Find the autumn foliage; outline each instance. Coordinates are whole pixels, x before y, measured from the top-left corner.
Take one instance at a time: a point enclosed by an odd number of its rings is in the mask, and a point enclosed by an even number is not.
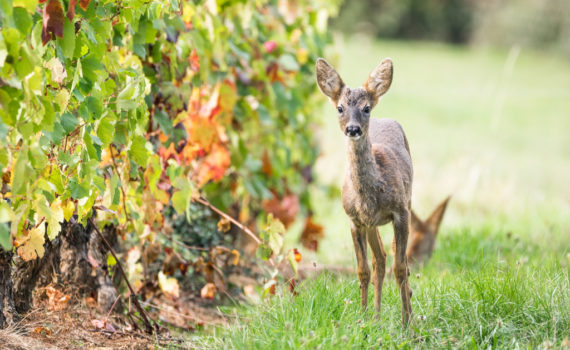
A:
[[[335,14],[336,5],[298,1],[214,1],[158,0],[154,1],[52,0],[3,0],[0,6],[0,170],[2,174],[0,208],[0,243],[3,250],[13,250],[26,261],[43,255],[46,241],[56,238],[64,221],[75,220],[84,225],[95,213],[98,226],[115,225],[126,246],[133,248],[124,257],[136,265],[148,245],[153,244],[176,251],[171,239],[173,217],[191,218],[192,200],[205,197],[219,209],[240,220],[249,227],[259,227],[262,243],[260,256],[266,259],[279,251],[285,229],[278,219],[288,225],[300,214],[308,214],[310,207],[309,187],[312,167],[318,153],[313,139],[315,108],[319,101],[311,74],[316,60],[328,42],[327,17]],[[175,298],[177,293],[167,268],[158,275],[158,284]],[[176,266],[184,274],[190,262],[181,260]],[[215,289],[208,283],[202,293],[209,298]],[[240,258],[230,249],[236,263]]]

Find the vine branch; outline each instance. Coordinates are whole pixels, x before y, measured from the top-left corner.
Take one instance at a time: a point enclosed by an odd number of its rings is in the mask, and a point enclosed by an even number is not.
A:
[[[120,261],[115,252],[109,243],[99,230],[95,224],[92,218],[88,218],[89,221],[107,248],[115,259],[118,267],[123,277],[130,292],[130,300],[132,300],[136,308],[139,312],[145,325],[147,332],[152,334],[154,330],[146,313],[139,302],[135,293],[128,279]]]

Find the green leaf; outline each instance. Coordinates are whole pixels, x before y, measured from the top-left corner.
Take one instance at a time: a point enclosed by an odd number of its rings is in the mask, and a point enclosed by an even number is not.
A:
[[[73,58],[76,42],[75,28],[73,23],[66,17],[64,20],[63,38],[57,38],[57,43],[61,48],[63,54],[65,58]]]
[[[3,35],[0,35],[0,68],[4,66],[5,61],[8,54],[7,48],[4,39]]]
[[[73,114],[69,113],[64,113],[61,117],[61,124],[65,132],[65,133],[69,133],[75,129],[75,128],[79,123],[77,119]]]
[[[0,223],[0,245],[4,250],[5,251],[10,251],[12,248],[11,235],[9,226],[5,223]]]
[[[16,27],[23,35],[28,35],[32,26],[32,19],[28,12],[25,8],[19,7],[14,7],[13,12],[13,16]]]
[[[13,212],[9,204],[3,200],[1,198],[0,201],[0,223],[6,223],[11,221],[12,220]]]
[[[257,249],[256,252],[256,256],[261,259],[267,261],[272,255],[272,249],[266,245],[264,244],[259,244]]]
[[[285,228],[279,219],[273,217],[273,214],[269,214],[267,220],[267,224],[265,230],[268,236],[268,245],[276,255],[279,254],[283,246],[283,236],[282,236],[285,232]]]
[[[278,62],[283,68],[284,69],[290,71],[295,71],[299,70],[299,66],[296,59],[290,54],[285,54],[281,55],[278,61]]]
[[[23,7],[28,10],[27,11],[32,13],[32,14],[36,12],[36,8],[38,4],[38,0],[15,0],[13,1],[13,5],[14,7],[19,6]]]
[[[146,139],[142,136],[136,136],[132,141],[129,153],[133,160],[140,166],[146,166],[147,161],[149,154],[146,148]]]
[[[68,185],[71,192],[71,196],[75,199],[80,199],[88,196],[89,194],[89,190],[88,186],[84,186],[83,183],[81,184],[77,182],[77,180],[72,178],[69,182]]]
[[[97,135],[102,143],[102,147],[104,148],[108,147],[113,140],[115,133],[115,119],[117,119],[112,116],[108,115],[100,120],[97,130]]]
[[[29,165],[28,154],[27,149],[20,149],[14,168],[13,180],[12,185],[12,192],[15,194],[24,194],[26,191],[27,184],[30,179],[33,178],[33,171]]]

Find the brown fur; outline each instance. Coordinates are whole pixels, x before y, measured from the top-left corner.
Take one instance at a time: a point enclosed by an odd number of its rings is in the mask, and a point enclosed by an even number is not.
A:
[[[441,224],[450,197],[447,197],[432,213],[424,222],[412,210],[411,214],[409,243],[406,254],[409,262],[417,264],[425,264],[431,256],[433,252],[439,228]]]
[[[392,222],[394,229],[395,258],[394,270],[402,302],[402,321],[407,326],[412,314],[410,298],[412,294],[408,280],[409,273],[406,254],[408,235],[413,171],[408,143],[402,128],[396,121],[388,119],[370,119],[370,110],[375,106],[379,99],[390,87],[393,71],[391,59],[385,59],[374,69],[362,87],[351,89],[345,85],[336,71],[324,59],[318,59],[316,68],[318,84],[321,90],[340,111],[338,115],[341,131],[349,135],[349,128],[358,128],[360,134],[352,135],[348,142],[348,164],[342,191],[342,201],[344,209],[351,221],[351,231],[358,264],[358,276],[360,283],[362,308],[366,308],[367,304],[370,275],[367,259],[367,243],[369,243],[372,251],[373,276],[375,289],[374,305],[377,312],[380,313],[382,288],[386,268],[386,253],[377,230],[378,226]]]

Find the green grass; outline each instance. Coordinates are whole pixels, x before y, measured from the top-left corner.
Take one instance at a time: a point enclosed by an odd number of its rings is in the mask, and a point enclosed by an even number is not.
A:
[[[359,303],[359,287],[355,277],[340,278],[327,274],[301,284],[296,297],[284,289],[278,295],[255,307],[245,307],[239,313],[238,319],[227,329],[218,329],[211,336],[193,338],[194,345],[207,348],[255,349],[318,348],[324,349],[385,347],[390,348],[431,348],[438,347],[480,348],[495,347],[506,348],[547,346],[545,342],[558,346],[570,333],[570,287],[569,274],[564,248],[547,254],[535,245],[517,238],[504,236],[499,239],[489,239],[493,232],[463,230],[452,233],[440,246],[430,263],[422,271],[412,271],[411,282],[413,293],[414,323],[408,330],[402,329],[400,321],[400,298],[393,278],[388,278],[384,285],[381,321],[374,319],[372,310],[362,314]]]
[[[400,326],[400,302],[394,280],[387,278],[384,287],[381,321],[374,320],[371,310],[363,315],[359,306],[359,290],[356,276],[337,277],[326,275],[300,284],[297,297],[285,290],[255,306],[242,306],[237,309],[237,320],[225,329],[212,329],[191,338],[193,346],[210,348],[251,349],[310,348],[334,349],[346,348],[476,348],[560,348],[565,338],[570,338],[570,136],[570,62],[562,58],[524,50],[519,52],[449,46],[429,43],[371,41],[367,38],[355,37],[347,41],[339,37],[328,59],[334,62],[338,53],[336,67],[346,83],[354,87],[361,84],[380,59],[389,55],[394,60],[395,72],[392,87],[373,112],[373,117],[392,117],[402,124],[409,140],[414,166],[413,208],[424,218],[447,194],[453,194],[432,259],[426,267],[412,272],[414,323],[407,331]],[[316,219],[325,226],[325,237],[317,254],[302,249],[304,263],[356,266],[347,217],[343,211],[337,191],[330,195],[316,188],[312,193]],[[339,187],[344,176],[345,142],[337,124],[334,108],[327,103],[322,108],[322,125],[318,132],[323,155],[317,164],[315,173],[321,182]],[[297,223],[285,238],[288,246],[296,246],[302,223]],[[391,227],[380,228],[387,249],[392,241]]]

